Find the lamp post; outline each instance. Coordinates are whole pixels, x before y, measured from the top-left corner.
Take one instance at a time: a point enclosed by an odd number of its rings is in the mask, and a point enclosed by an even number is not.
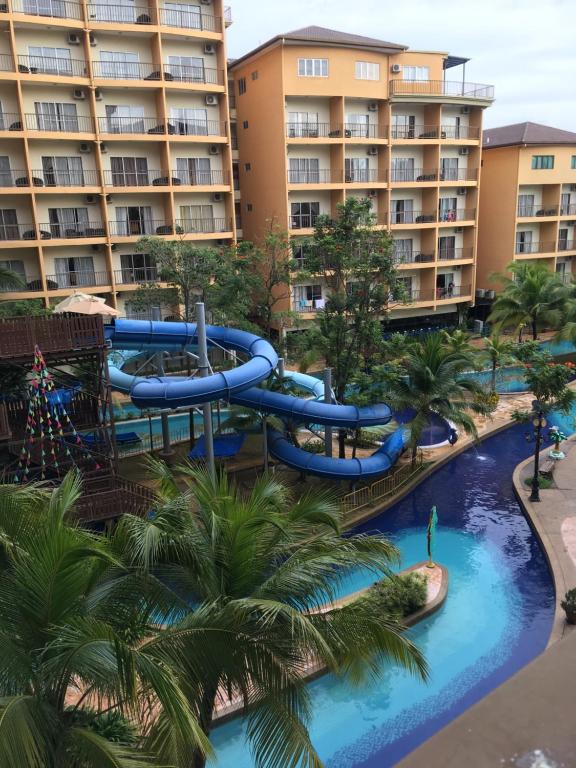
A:
[[[529,499],[532,502],[540,502],[539,461],[539,457],[542,439],[542,429],[546,424],[542,407],[537,399],[532,402],[532,423],[535,428],[535,441],[534,464],[534,471],[532,481],[532,490]]]

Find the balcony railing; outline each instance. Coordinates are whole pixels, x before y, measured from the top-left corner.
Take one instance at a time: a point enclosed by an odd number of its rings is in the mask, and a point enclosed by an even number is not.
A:
[[[438,251],[438,259],[443,261],[448,260],[471,259],[473,256],[473,249],[470,247],[440,247]]]
[[[81,21],[83,17],[81,4],[67,0],[12,0],[12,12],[47,17],[72,19]]]
[[[165,63],[163,69],[165,81],[172,81],[203,84],[209,84],[224,85],[224,70],[186,65],[178,65]]]
[[[106,237],[106,231],[105,227],[102,223],[94,222],[83,222],[79,223],[39,223],[38,228],[41,239],[68,239],[91,238],[97,238]]]
[[[563,216],[572,216],[576,215],[576,204],[572,204],[568,205],[564,205],[560,207],[560,215]]]
[[[92,21],[113,23],[116,24],[149,24],[153,23],[153,18],[151,9],[147,6],[138,6],[95,4],[88,4],[89,19]]]
[[[46,278],[47,290],[56,290],[77,287],[84,287],[103,286],[110,285],[110,278],[106,271],[97,272],[89,270],[81,271],[70,271],[59,274],[47,275]]]
[[[226,136],[226,123],[218,121],[208,120],[177,120],[173,118],[169,118],[167,122],[167,132],[171,135],[198,136]]]
[[[170,183],[170,178],[163,175],[162,170],[150,170],[139,172],[105,170],[103,174],[105,186],[124,187],[161,186],[168,186]]]
[[[27,274],[20,276],[26,281],[23,285],[16,288],[12,287],[0,287],[0,291],[3,293],[31,291],[37,292],[43,290],[40,276]]]
[[[70,133],[94,133],[94,127],[92,117],[88,116],[71,115],[33,114],[25,114],[25,123],[28,130],[35,131],[49,132]]]
[[[565,284],[569,284],[572,282],[573,276],[571,272],[556,272],[555,274],[558,279],[563,283]]]
[[[286,125],[286,134],[288,138],[302,138],[306,139],[329,138],[337,137],[342,135],[342,131],[339,127],[329,123],[319,123],[315,122],[301,123],[288,122]]]
[[[314,227],[317,219],[320,214],[300,214],[302,215],[290,216],[290,229],[301,229],[310,228]]]
[[[433,182],[438,180],[438,171],[434,169],[406,168],[407,169],[392,168],[390,178],[391,182]]]
[[[131,220],[125,220],[109,221],[110,235],[120,237],[138,237],[146,235],[171,235],[175,234],[174,225],[163,220],[149,220],[145,219]]]
[[[440,210],[438,218],[441,223],[447,223],[452,222],[474,220],[476,213],[476,209],[452,209],[450,210]]]
[[[415,251],[409,250],[411,251],[404,251],[393,253],[393,263],[398,264],[427,263],[434,261],[434,252],[429,252]]]
[[[14,60],[11,54],[0,54],[0,71],[14,71]]]
[[[349,170],[345,172],[344,179],[346,183],[381,183],[386,182],[387,175],[387,171],[378,169],[359,169]]]
[[[436,289],[436,298],[439,300],[448,300],[454,298],[459,298],[466,297],[471,295],[471,285],[459,285],[461,286],[444,287],[446,288],[438,287]]]
[[[441,128],[441,138],[454,140],[463,139],[478,140],[480,137],[480,127],[470,126],[443,125]]]
[[[488,100],[494,99],[494,86],[490,85],[440,80],[403,80],[399,79],[390,81],[390,96],[408,95],[435,96],[443,96],[457,98]]]
[[[176,231],[180,234],[214,234],[228,232],[232,231],[232,223],[231,219],[225,218],[203,218],[201,219],[180,219],[176,221]]]
[[[39,170],[33,170],[30,177],[20,176],[16,181],[15,186],[30,186],[30,181],[34,187],[74,187],[99,186],[99,176],[98,171],[90,169],[85,170],[73,171],[63,171],[55,170],[51,171]]]
[[[115,280],[116,284],[121,285],[145,283],[156,283],[161,281],[156,267],[129,267],[127,268],[123,268],[114,272]]]
[[[576,250],[576,240],[560,239],[558,242],[558,251],[567,251]]]
[[[478,176],[478,171],[474,168],[446,168],[439,170],[439,181],[444,182],[475,181]]]
[[[191,5],[184,10],[175,10],[164,8],[160,8],[160,24],[174,27],[197,30],[204,30],[214,32],[220,32],[222,25],[221,17],[217,17],[205,12],[200,8]]]
[[[0,171],[0,187],[4,188],[9,187],[27,187],[31,186],[31,182],[35,186],[43,186],[44,184],[42,177],[29,176],[26,170],[7,170],[3,171]]]
[[[432,289],[415,289],[413,290],[407,291],[406,295],[403,299],[402,303],[407,304],[426,301],[433,301],[435,297],[435,291]]]
[[[69,59],[62,59],[53,57],[18,55],[18,72],[22,74],[47,74],[53,76],[78,77],[88,77],[87,63],[83,60]]]
[[[435,223],[437,219],[435,212],[409,211],[393,211],[390,215],[390,224],[416,224]]]
[[[391,129],[391,138],[399,140],[424,139],[430,139],[434,140],[445,139],[479,139],[480,131],[477,127],[466,126],[444,125],[440,126],[432,125],[413,125],[405,126],[393,126]]]
[[[517,242],[515,252],[518,255],[524,255],[544,253],[554,252],[556,245],[554,241],[542,241],[544,242],[521,243]]]
[[[558,206],[528,205],[519,205],[517,215],[519,218],[524,217],[541,217],[558,216],[559,210]]]
[[[172,184],[177,185],[202,186],[229,185],[229,172],[226,170],[212,170],[208,171],[198,170],[190,170],[186,171],[180,170],[172,170]]]
[[[183,135],[188,136],[226,136],[226,123],[217,121],[195,120],[179,120],[171,118],[163,122],[158,117],[98,117],[100,133],[109,134]]]
[[[162,81],[162,73],[161,68],[157,64],[150,62],[117,62],[95,61],[92,64],[94,77],[104,79]]]
[[[320,169],[318,170],[287,170],[287,178],[289,184],[314,184],[337,183],[342,183],[342,172],[335,169]]]
[[[30,223],[24,224],[0,224],[0,241],[9,241],[32,240],[38,239],[37,238],[36,230],[34,224]]]
[[[345,123],[343,127],[343,138],[384,139],[388,138],[389,130],[388,126],[385,126],[374,124],[363,125],[354,123]]]
[[[292,310],[301,313],[311,313],[325,308],[326,297],[309,300],[292,296]]]
[[[19,113],[0,113],[0,131],[23,131],[23,126],[22,119]]]

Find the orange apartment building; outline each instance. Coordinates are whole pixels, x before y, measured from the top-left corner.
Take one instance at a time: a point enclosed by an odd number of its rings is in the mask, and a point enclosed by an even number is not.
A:
[[[311,235],[318,214],[334,215],[338,204],[351,195],[371,198],[378,227],[391,230],[395,243],[394,256],[409,296],[405,306],[393,310],[390,321],[397,326],[417,325],[433,314],[435,321],[453,322],[461,309],[470,305],[475,291],[476,252],[483,110],[494,100],[492,86],[466,83],[463,75],[451,75],[455,66],[463,73],[467,60],[438,52],[411,51],[406,46],[317,27],[309,27],[274,38],[228,65],[234,82],[239,155],[242,230],[244,238],[258,242],[272,222],[290,233],[296,258],[302,238]],[[295,273],[289,309],[298,312],[303,320],[310,319],[326,300],[326,287],[319,281],[300,281]]]
[[[477,295],[481,296],[498,288],[498,282],[490,278],[493,272],[505,272],[508,264],[514,261],[537,261],[545,264],[569,283],[573,276],[572,264],[576,256],[576,133],[527,122],[491,129],[484,132],[483,149],[482,187],[480,199],[477,280]]]
[[[220,0],[135,0],[6,0],[0,13],[0,261],[23,276],[27,287],[17,293],[5,293],[4,299],[41,298],[46,305],[77,289],[103,295],[123,312],[130,312],[130,297],[140,282],[159,282],[156,266],[146,254],[136,253],[135,244],[142,235],[178,237],[203,244],[223,244],[236,239],[225,41],[230,14]]]

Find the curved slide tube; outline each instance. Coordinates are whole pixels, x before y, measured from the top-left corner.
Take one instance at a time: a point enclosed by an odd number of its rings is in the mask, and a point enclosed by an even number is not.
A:
[[[390,408],[383,404],[362,408],[319,402],[323,395],[323,383],[307,375],[290,372],[289,376],[299,385],[311,391],[316,399],[305,399],[261,389],[255,385],[266,379],[277,365],[278,357],[272,346],[265,340],[253,334],[235,329],[207,326],[208,343],[239,351],[249,356],[248,362],[228,371],[219,372],[204,378],[130,376],[120,368],[129,358],[141,353],[157,350],[178,350],[197,343],[196,323],[119,320],[107,332],[107,338],[112,342],[114,349],[109,367],[111,386],[130,395],[133,402],[139,408],[173,409],[192,406],[220,399],[297,422],[329,425],[338,428],[355,428],[385,424],[393,418]],[[276,430],[269,430],[271,455],[289,466],[317,475],[353,481],[375,477],[387,471],[394,463],[405,446],[405,430],[401,429],[392,435],[371,457],[360,459],[339,459],[312,454],[294,446]],[[120,354],[115,350],[129,350]]]

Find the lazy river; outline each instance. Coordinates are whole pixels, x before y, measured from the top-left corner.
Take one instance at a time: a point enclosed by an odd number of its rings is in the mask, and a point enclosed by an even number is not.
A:
[[[437,504],[439,521],[435,558],[448,568],[450,582],[447,600],[438,612],[408,631],[425,654],[431,668],[431,679],[426,685],[389,664],[381,680],[370,688],[355,688],[330,674],[310,683],[313,713],[311,731],[313,742],[327,768],[384,768],[392,766],[413,749],[544,650],[550,633],[554,609],[554,591],[545,558],[523,515],[513,493],[511,478],[514,467],[531,453],[531,447],[524,439],[522,426],[514,426],[457,456],[395,505],[357,530],[385,532],[402,552],[402,568],[426,558],[425,530],[431,504]],[[220,767],[253,768],[241,718],[217,727],[212,735]],[[360,571],[348,584],[350,593],[371,581],[370,577]]]

